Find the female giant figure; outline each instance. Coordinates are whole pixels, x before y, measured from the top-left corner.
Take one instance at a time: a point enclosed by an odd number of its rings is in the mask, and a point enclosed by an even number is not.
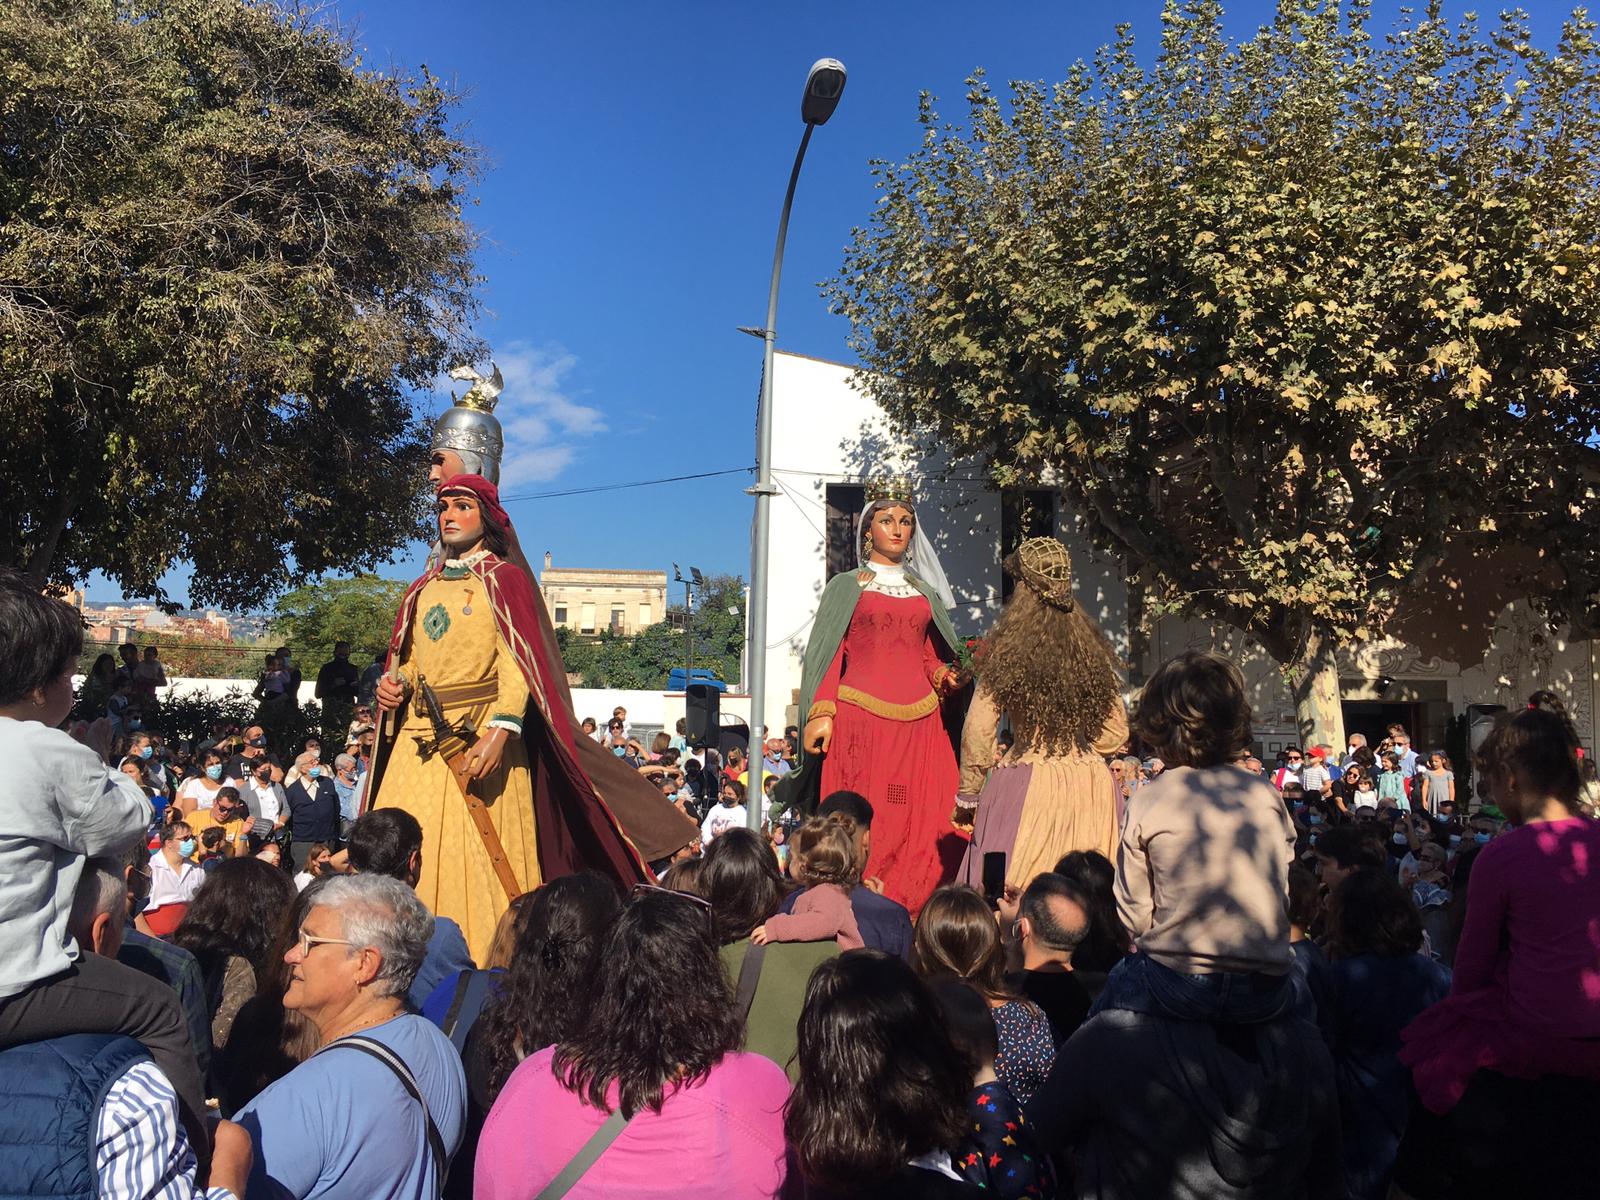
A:
[[[802,680],[803,750],[808,760],[821,754],[820,795],[848,789],[865,797],[875,809],[867,874],[881,879],[885,894],[915,912],[949,872],[941,855],[941,842],[950,836],[949,817],[959,778],[954,752],[941,717],[941,702],[966,686],[966,674],[949,664],[957,640],[948,615],[949,592],[927,539],[920,534],[912,502],[894,497],[869,502],[860,522],[861,570],[837,574],[825,587],[806,653]],[[809,760],[802,773],[817,769]]]

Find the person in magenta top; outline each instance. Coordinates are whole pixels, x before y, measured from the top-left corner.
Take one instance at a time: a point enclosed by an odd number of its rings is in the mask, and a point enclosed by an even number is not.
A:
[[[569,1200],[612,1200],[679,1195],[714,1200],[776,1196],[786,1178],[783,1110],[790,1091],[786,1072],[765,1057],[740,1052],[744,1026],[718,957],[708,905],[695,896],[640,887],[604,939],[587,1017],[576,1032],[557,1045],[534,1052],[515,1068],[487,1117],[476,1156],[474,1190],[477,1200],[534,1200],[616,1110],[629,1119],[624,1129],[566,1194]]]
[[[1600,823],[1580,815],[1581,775],[1569,726],[1549,713],[1530,708],[1503,719],[1480,749],[1480,763],[1493,799],[1515,828],[1485,846],[1474,863],[1450,995],[1421,1014],[1404,1032],[1402,1059],[1411,1068],[1420,1099],[1433,1113],[1446,1113],[1465,1096],[1479,1068],[1522,1079],[1561,1075],[1600,1080]]]

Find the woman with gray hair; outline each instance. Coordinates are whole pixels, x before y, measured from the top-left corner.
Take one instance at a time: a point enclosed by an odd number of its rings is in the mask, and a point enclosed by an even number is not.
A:
[[[412,890],[395,879],[363,873],[320,882],[285,960],[290,972],[283,1005],[307,1018],[319,1032],[323,1049],[255,1097],[236,1117],[255,1145],[251,1193],[321,1198],[383,1196],[419,1200],[438,1196],[450,1158],[461,1142],[466,1106],[465,1078],[458,1054],[436,1026],[406,1009],[405,998],[426,952],[434,920]]]

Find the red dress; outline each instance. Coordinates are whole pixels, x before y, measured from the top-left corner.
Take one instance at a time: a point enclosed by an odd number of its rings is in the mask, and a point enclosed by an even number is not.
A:
[[[953,749],[942,722],[936,682],[944,669],[928,599],[907,586],[908,595],[890,594],[868,587],[859,598],[846,633],[816,693],[811,713],[824,703],[835,706],[832,739],[822,764],[821,795],[847,789],[863,795],[874,808],[868,875],[882,879],[885,894],[916,913],[932,891],[953,876],[956,863],[949,860],[950,816],[960,777]]]

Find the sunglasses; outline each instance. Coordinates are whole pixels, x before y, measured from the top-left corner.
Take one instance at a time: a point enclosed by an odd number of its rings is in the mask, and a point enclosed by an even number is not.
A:
[[[707,932],[714,944],[717,940],[716,922],[714,908],[710,902],[691,893],[676,891],[655,885],[641,883],[636,885],[630,894],[630,903],[645,896],[656,895],[675,898],[679,900],[687,901],[703,909],[707,922]]]

